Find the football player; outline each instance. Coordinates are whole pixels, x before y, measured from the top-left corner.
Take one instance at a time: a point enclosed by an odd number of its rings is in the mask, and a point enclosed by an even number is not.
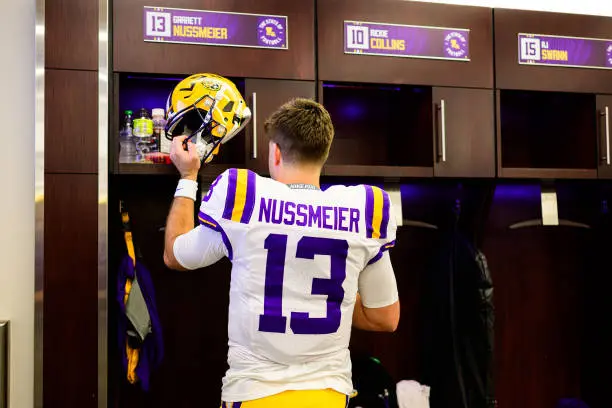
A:
[[[223,380],[222,406],[250,408],[286,407],[346,407],[352,390],[349,342],[352,327],[374,331],[395,331],[399,320],[399,300],[395,277],[388,251],[395,244],[396,226],[389,196],[380,188],[367,185],[333,186],[322,192],[319,179],[333,139],[334,131],[330,116],[323,106],[311,100],[295,99],[283,105],[267,119],[264,128],[269,140],[269,169],[271,178],[264,178],[247,169],[229,169],[217,177],[200,204],[199,217],[200,225],[194,228],[193,220],[198,173],[202,161],[207,161],[225,137],[233,137],[250,118],[250,111],[232,83],[223,77],[206,76],[178,85],[169,101],[169,126],[173,137],[171,157],[181,176],[167,221],[164,258],[166,265],[174,270],[191,270],[206,267],[227,256],[232,262],[229,313],[229,368]],[[205,147],[198,149],[193,141],[196,127]],[[207,122],[197,125],[196,116]],[[190,124],[180,121],[190,115]]]

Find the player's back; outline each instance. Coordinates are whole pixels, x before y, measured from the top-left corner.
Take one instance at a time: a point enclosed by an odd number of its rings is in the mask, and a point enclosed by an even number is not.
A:
[[[351,392],[349,344],[353,311],[360,272],[383,251],[393,245],[394,228],[390,228],[390,202],[385,192],[375,187],[361,185],[351,187],[335,186],[323,191],[308,185],[286,185],[245,170],[230,169],[215,182],[224,193],[223,208],[214,221],[220,226],[231,249],[232,269],[229,316],[229,370],[224,381],[224,399],[244,400],[283,391],[281,384],[290,384],[292,388],[333,388],[346,393]],[[202,207],[201,217],[206,217],[206,201],[217,201],[208,194]]]

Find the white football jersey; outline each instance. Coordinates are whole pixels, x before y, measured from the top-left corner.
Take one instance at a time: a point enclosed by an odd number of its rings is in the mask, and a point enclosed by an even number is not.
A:
[[[333,186],[324,191],[305,185],[287,185],[242,169],[231,169],[218,176],[203,199],[199,214],[201,224],[221,233],[232,265],[229,313],[229,369],[223,381],[223,401],[244,401],[263,397],[291,389],[322,389],[331,388],[348,395],[352,392],[350,353],[348,349],[359,274],[370,263],[376,262],[395,243],[396,227],[388,194],[378,187],[363,185],[349,187]]]

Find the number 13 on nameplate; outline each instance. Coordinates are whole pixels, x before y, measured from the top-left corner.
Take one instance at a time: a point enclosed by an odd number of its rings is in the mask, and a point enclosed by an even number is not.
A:
[[[337,332],[341,322],[341,305],[344,298],[344,290],[342,285],[346,277],[346,263],[349,245],[346,240],[305,236],[300,239],[297,245],[296,258],[314,260],[315,255],[329,256],[331,260],[330,278],[313,278],[311,295],[327,295],[327,316],[320,318],[313,318],[304,312],[291,312],[289,325],[294,334],[328,334]],[[282,306],[283,286],[287,244],[287,235],[277,234],[269,234],[264,243],[264,247],[268,252],[266,267],[264,302],[264,311],[259,320],[259,330],[263,332],[286,333],[287,317],[282,314]]]
[[[160,12],[146,11],[146,36],[167,37],[171,36],[171,13]]]

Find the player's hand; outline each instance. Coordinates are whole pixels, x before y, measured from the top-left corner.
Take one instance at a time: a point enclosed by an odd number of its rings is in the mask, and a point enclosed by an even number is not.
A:
[[[180,173],[181,177],[186,179],[197,180],[198,174],[200,167],[200,159],[197,153],[195,144],[190,141],[187,142],[187,150],[185,150],[185,141],[188,136],[179,136],[173,138],[171,147],[170,156],[171,160]]]

